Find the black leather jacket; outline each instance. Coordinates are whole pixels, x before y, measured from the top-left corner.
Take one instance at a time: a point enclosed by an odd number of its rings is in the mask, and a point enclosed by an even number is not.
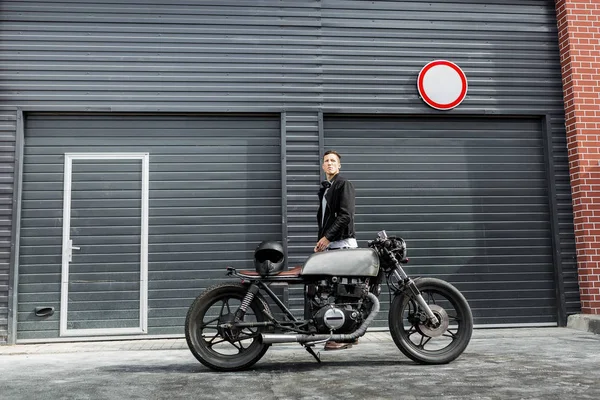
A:
[[[317,218],[319,230],[317,241],[324,236],[331,242],[349,238],[355,238],[354,222],[355,208],[355,190],[353,184],[338,174],[333,179],[326,196],[327,203],[323,223],[321,218],[322,212],[322,203],[323,195],[328,185],[327,181],[322,182],[319,194],[319,207],[317,213]]]

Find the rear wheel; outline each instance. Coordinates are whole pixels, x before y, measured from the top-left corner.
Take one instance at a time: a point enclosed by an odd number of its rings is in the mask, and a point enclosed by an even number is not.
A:
[[[473,322],[471,310],[464,296],[452,285],[444,281],[433,278],[424,278],[414,281],[425,301],[441,323],[435,327],[430,326],[425,323],[425,315],[412,295],[407,292],[397,295],[392,302],[389,314],[389,324],[391,336],[399,349],[413,361],[424,364],[440,364],[447,363],[457,358],[466,348],[471,338],[473,327]]]
[[[237,329],[233,327],[225,328],[224,324],[233,323],[236,310],[240,307],[247,292],[247,285],[227,283],[215,286],[208,289],[193,302],[188,311],[185,324],[186,340],[191,351],[198,360],[207,367],[219,371],[234,371],[248,368],[260,360],[267,350],[269,345],[263,344],[260,336],[261,328],[249,328]],[[266,304],[256,295],[241,322],[262,322]]]

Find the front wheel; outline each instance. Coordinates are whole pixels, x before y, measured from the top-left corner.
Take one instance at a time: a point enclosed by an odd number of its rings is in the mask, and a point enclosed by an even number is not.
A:
[[[471,310],[464,296],[452,285],[442,280],[431,278],[422,278],[414,281],[424,299],[440,322],[439,326],[433,327],[424,322],[425,317],[423,312],[414,298],[408,291],[397,295],[392,302],[389,314],[389,324],[391,336],[401,352],[413,361],[424,364],[442,364],[450,362],[458,357],[466,348],[471,338],[473,327],[473,320]]]
[[[209,288],[194,301],[188,311],[185,323],[185,333],[187,343],[192,353],[201,363],[210,368],[219,371],[233,371],[245,369],[253,365],[265,354],[269,345],[263,344],[260,336],[261,328],[250,328],[236,329],[235,325],[226,327],[234,322],[235,311],[240,307],[247,292],[247,285],[227,283]],[[266,303],[257,295],[250,304],[242,322],[263,322]]]

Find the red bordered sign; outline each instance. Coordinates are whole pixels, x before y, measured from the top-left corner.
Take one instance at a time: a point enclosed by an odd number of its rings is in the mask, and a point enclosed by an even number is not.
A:
[[[429,63],[423,67],[419,74],[417,84],[419,93],[425,103],[434,108],[440,110],[449,110],[459,105],[466,97],[468,84],[466,76],[460,67],[453,63],[445,60],[436,60]]]

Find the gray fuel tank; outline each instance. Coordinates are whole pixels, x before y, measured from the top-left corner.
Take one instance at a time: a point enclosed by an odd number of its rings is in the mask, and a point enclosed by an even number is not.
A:
[[[371,249],[342,249],[322,252],[312,254],[306,261],[302,269],[301,275],[316,275],[339,276],[377,276],[379,269],[379,259],[377,253]]]

